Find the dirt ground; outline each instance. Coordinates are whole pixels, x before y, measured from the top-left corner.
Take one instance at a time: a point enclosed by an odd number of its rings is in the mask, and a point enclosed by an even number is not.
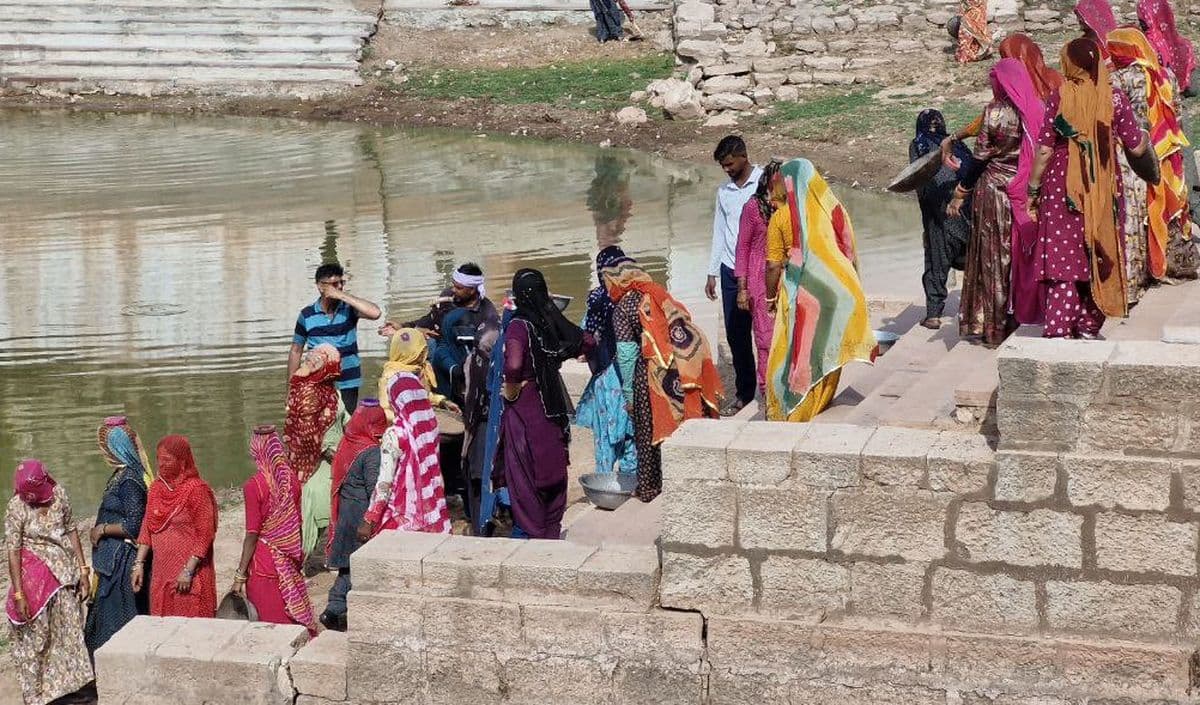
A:
[[[700,123],[655,118],[640,126],[620,126],[610,112],[542,104],[503,104],[489,99],[430,99],[406,95],[402,81],[405,72],[442,68],[493,68],[545,66],[566,60],[574,62],[603,58],[637,58],[661,51],[652,41],[596,43],[587,26],[554,26],[531,29],[417,30],[382,25],[369,47],[364,64],[364,84],[338,95],[314,100],[198,96],[138,97],[97,94],[71,96],[0,93],[0,107],[50,107],[117,112],[207,113],[363,122],[384,126],[435,126],[498,134],[633,148],[678,160],[710,164],[712,148],[729,128],[703,128]],[[864,141],[827,141],[797,137],[785,126],[769,120],[765,109],[762,115],[745,117],[734,131],[746,137],[754,156],[807,156],[832,180],[870,187],[883,186],[905,163],[909,130],[876,131],[871,124],[852,125]],[[964,95],[986,87],[983,65],[954,71],[941,58],[929,63],[948,66],[923,72],[916,93],[933,92],[941,96]],[[911,84],[912,72],[901,67],[882,67],[880,77],[884,86]],[[659,29],[655,20],[646,16],[640,20],[648,37]],[[395,73],[384,68],[389,59],[402,65]],[[849,125],[857,118],[848,114],[845,119]]]

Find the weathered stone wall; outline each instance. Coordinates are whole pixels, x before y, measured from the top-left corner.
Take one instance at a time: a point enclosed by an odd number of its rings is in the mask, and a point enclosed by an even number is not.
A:
[[[959,0],[860,0],[853,2],[827,0],[679,0],[674,11],[676,50],[704,108],[709,111],[742,111],[776,100],[796,100],[806,87],[879,82],[883,70],[906,60],[912,68],[935,57],[942,58],[952,43],[945,30],[947,22],[958,12]],[[995,31],[1054,32],[1077,29],[1070,1],[1002,0],[989,3],[989,18]],[[1200,4],[1187,0],[1175,4],[1181,22],[1200,20]],[[1112,3],[1120,21],[1136,22],[1135,1],[1119,0]]]

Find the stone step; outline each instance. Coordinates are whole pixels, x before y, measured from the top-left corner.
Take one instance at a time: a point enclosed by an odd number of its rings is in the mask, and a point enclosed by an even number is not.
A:
[[[1139,303],[1132,309],[1128,318],[1107,318],[1101,334],[1107,339],[1114,340],[1150,340],[1157,341],[1162,339],[1165,327],[1176,313],[1181,302],[1192,300],[1200,293],[1200,282],[1188,282],[1178,285],[1162,285],[1146,290]]]
[[[284,67],[226,66],[201,65],[174,67],[152,66],[111,66],[99,64],[78,66],[50,64],[39,64],[0,69],[0,80],[27,83],[82,83],[105,84],[116,82],[148,83],[165,82],[194,85],[230,82],[255,83],[277,82],[286,83],[340,83],[357,85],[361,80],[356,70],[341,68],[311,68],[301,69]]]
[[[1179,293],[1176,299],[1177,308],[1163,324],[1162,341],[1167,342],[1185,344],[1200,344],[1200,286],[1199,282],[1188,282],[1175,288]]]
[[[95,51],[47,50],[34,48],[16,49],[0,46],[0,77],[23,67],[35,67],[46,65],[86,67],[96,65],[118,67],[190,67],[195,66],[248,68],[323,69],[330,68],[357,71],[358,65],[353,54],[348,52],[333,54],[321,52],[264,52],[151,50],[131,51]]]
[[[365,28],[366,32],[374,25],[375,17],[361,13],[323,10],[296,10],[220,8],[209,10],[199,10],[187,7],[110,7],[100,10],[83,7],[38,7],[19,6],[10,8],[0,7],[0,15],[7,20],[58,22],[111,21],[121,22],[134,21],[169,23],[239,21],[251,23],[269,22],[310,24],[327,22],[345,24]]]
[[[91,51],[116,50],[164,50],[262,52],[329,51],[356,52],[362,45],[362,41],[353,35],[301,36],[253,36],[229,33],[220,35],[142,34],[131,35],[127,34],[89,35],[84,33],[74,34],[44,34],[36,32],[10,32],[0,25],[0,49],[12,51],[27,49]]]
[[[951,428],[955,426],[952,416],[958,405],[958,388],[977,370],[989,371],[995,380],[991,388],[992,393],[984,397],[984,406],[990,400],[998,383],[998,370],[995,350],[964,341],[951,348],[925,375],[906,391],[879,417],[882,425],[915,428]]]
[[[610,511],[592,507],[575,520],[565,534],[564,539],[570,542],[586,545],[620,545],[653,546],[661,534],[663,502],[659,499],[646,503],[631,498],[615,510]]]
[[[11,17],[0,17],[0,32],[13,33],[32,33],[40,37],[52,37],[56,35],[81,35],[91,38],[105,35],[174,37],[221,36],[240,38],[267,37],[303,37],[317,40],[333,37],[353,37],[360,41],[370,32],[374,23],[358,22],[347,23],[329,22],[284,23],[265,21],[246,21],[240,20],[183,22],[165,23],[158,19],[142,20],[50,21],[43,19],[22,19]]]
[[[350,13],[359,12],[352,3],[345,0],[202,0],[195,2],[187,0],[109,0],[101,4],[84,0],[0,0],[0,12],[5,12],[9,8],[32,8],[36,9],[69,8],[102,12],[114,8],[185,8],[200,11],[231,9],[242,9],[252,11],[268,10],[323,11],[340,11]]]
[[[452,9],[491,11],[496,10],[541,11],[590,11],[589,3],[583,0],[478,0],[473,5]],[[386,0],[384,6],[386,11],[437,10],[445,10],[449,8],[444,0]],[[666,0],[629,0],[630,9],[636,11],[660,11],[670,9],[673,5]]]

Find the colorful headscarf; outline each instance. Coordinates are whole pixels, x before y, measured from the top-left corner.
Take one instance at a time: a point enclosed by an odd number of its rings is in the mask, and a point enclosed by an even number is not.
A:
[[[299,503],[300,487],[294,473],[287,463],[285,450],[273,426],[257,427],[250,439],[250,454],[256,465],[259,476],[267,488],[267,511],[259,530],[258,538],[270,551],[286,613],[298,624],[306,627],[312,635],[316,633],[316,622],[302,571],[304,556],[303,552]]]
[[[388,357],[381,372],[378,390],[381,400],[387,398],[387,388],[392,376],[402,372],[412,373],[421,379],[427,390],[433,390],[437,385],[435,373],[428,359],[429,350],[427,338],[421,330],[414,328],[402,328],[393,333],[389,342]],[[390,408],[385,408],[388,421],[392,419]]]
[[[987,19],[987,0],[963,0],[962,13],[958,31],[958,45],[956,51],[956,59],[961,63],[976,61],[986,56],[991,47],[992,41]]]
[[[1010,296],[1010,308],[1019,322],[1029,324],[1040,324],[1044,318],[1044,288],[1040,282],[1040,272],[1035,255],[1037,240],[1037,225],[1029,216],[1027,210],[1028,197],[1027,189],[1035,156],[1035,140],[1044,118],[1044,105],[1038,97],[1024,64],[1014,58],[1005,58],[996,63],[990,74],[994,98],[1010,102],[1018,112],[1022,133],[1017,172],[1005,188],[1011,204],[1012,218],[1011,242],[1012,262]]]
[[[340,373],[340,356],[336,348],[328,344],[322,344],[307,352],[301,367],[309,373],[301,376],[299,369],[292,377],[289,384],[283,440],[287,447],[288,463],[297,474],[302,485],[315,471],[319,463],[324,435],[337,418],[339,394],[334,384]]]
[[[129,468],[138,473],[147,489],[153,483],[154,477],[152,469],[140,440],[125,416],[112,416],[106,418],[97,433],[99,446],[108,464],[114,469]]]
[[[1011,58],[1019,60],[1025,67],[1038,98],[1044,101],[1057,89],[1062,85],[1063,79],[1060,73],[1052,68],[1046,66],[1043,54],[1038,44],[1026,34],[1014,33],[1005,38],[999,45],[999,53],[1002,58]],[[1034,130],[1041,128],[1035,125]]]
[[[217,513],[215,497],[210,487],[199,475],[190,445],[186,437],[179,435],[168,435],[161,440],[157,447],[159,474],[149,490],[145,522],[151,533],[162,532],[178,512],[187,506],[202,502],[211,503],[214,524],[212,528],[214,532]],[[164,452],[172,457],[172,462],[164,462]]]
[[[24,459],[19,462],[14,473],[14,494],[20,497],[25,504],[34,507],[44,506],[52,501],[54,489],[58,483],[46,472],[43,462],[36,459]]]
[[[1150,273],[1159,280],[1166,276],[1166,252],[1168,240],[1168,224],[1178,218],[1187,218],[1187,188],[1183,170],[1184,148],[1190,146],[1174,109],[1174,90],[1168,77],[1146,35],[1134,28],[1120,28],[1108,36],[1109,49],[1114,63],[1119,69],[1135,65],[1143,71],[1147,86],[1147,113],[1150,131],[1150,139],[1161,164],[1161,178],[1158,184],[1147,184],[1148,228],[1148,249]],[[1184,223],[1183,233],[1191,231]]]
[[[434,533],[451,533],[451,523],[444,495],[444,486],[439,463],[439,436],[438,425],[425,388],[417,377],[410,373],[399,373],[390,381],[388,398],[396,418],[393,425],[385,432],[381,441],[381,470],[365,519],[372,523],[376,532],[393,529]]]
[[[1185,90],[1190,87],[1191,76],[1196,66],[1194,51],[1191,41],[1179,33],[1172,8],[1168,0],[1140,0],[1137,4],[1137,14],[1149,41],[1156,50],[1163,66],[1171,69],[1174,73],[1181,89]]]
[[[349,471],[350,466],[361,453],[371,448],[378,447],[382,437],[388,427],[388,421],[383,409],[377,399],[362,399],[346,426],[343,437],[334,455],[331,465],[331,508],[326,551],[332,549],[340,506],[340,489]]]
[[[1106,45],[1107,37],[1118,26],[1111,6],[1107,0],[1079,0],[1074,8],[1074,13],[1090,39],[1094,40],[1100,47],[1102,57],[1107,57],[1107,49]]]
[[[616,343],[612,320],[615,305],[605,289],[602,274],[603,270],[627,258],[623,250],[616,246],[609,246],[599,251],[595,257],[596,273],[599,285],[589,292],[583,329],[596,337],[598,344],[597,353],[601,358],[594,369],[601,370],[607,368],[616,355]]]
[[[1061,102],[1054,122],[1057,133],[1068,142],[1067,191],[1068,205],[1083,216],[1085,239],[1090,256],[1092,296],[1099,309],[1107,316],[1125,316],[1127,311],[1126,283],[1118,216],[1119,191],[1113,125],[1113,93],[1108,70],[1097,43],[1087,37],[1070,41],[1062,50],[1061,59],[1065,81],[1060,91]]]
[[[658,444],[670,437],[684,420],[716,415],[723,387],[715,366],[708,342],[703,333],[692,321],[689,311],[631,259],[602,270],[609,296],[617,303],[629,292],[635,291],[643,294],[638,316],[642,325],[642,355],[647,364],[653,430],[652,443]]]
[[[767,372],[767,418],[774,420],[789,420],[815,386],[853,360],[872,362],[878,346],[871,328],[865,295],[858,277],[855,237],[849,216],[814,166],[806,159],[792,159],[782,166],[793,237],[780,287],[774,332]]]

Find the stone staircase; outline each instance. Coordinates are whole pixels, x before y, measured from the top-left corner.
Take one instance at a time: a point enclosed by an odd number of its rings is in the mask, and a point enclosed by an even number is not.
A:
[[[78,0],[0,0],[0,87],[79,93],[100,91],[147,95],[185,92],[268,95],[279,94],[312,96],[359,84],[358,59],[365,39],[375,31],[379,13],[361,10],[350,0],[119,0],[99,4]]]

